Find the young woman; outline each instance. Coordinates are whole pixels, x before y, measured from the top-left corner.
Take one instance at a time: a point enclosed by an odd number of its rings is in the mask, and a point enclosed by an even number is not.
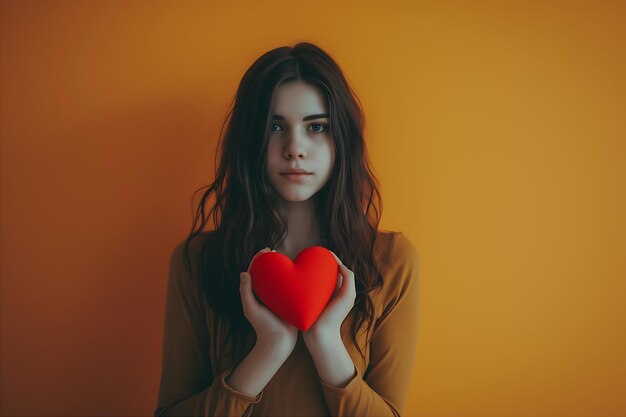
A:
[[[334,59],[311,43],[301,42],[292,47],[275,48],[258,58],[244,75],[231,108],[221,150],[221,158],[214,183],[209,185],[198,206],[190,235],[176,246],[171,256],[165,315],[162,370],[156,415],[298,416],[399,416],[404,408],[412,375],[417,339],[418,287],[418,261],[416,248],[403,233],[378,230],[382,205],[376,179],[370,170],[363,133],[364,119],[360,104]],[[302,250],[315,244],[331,250],[339,266],[338,287],[318,320],[304,333],[271,312],[254,296],[248,271],[254,256],[272,249],[293,259]],[[211,194],[215,199],[207,216],[204,209]],[[213,231],[203,231],[211,214],[213,218]]]

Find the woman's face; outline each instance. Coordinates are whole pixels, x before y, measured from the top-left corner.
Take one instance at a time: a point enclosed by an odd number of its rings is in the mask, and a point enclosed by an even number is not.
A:
[[[272,186],[285,201],[298,202],[307,200],[317,193],[329,180],[334,162],[335,154],[329,127],[329,117],[323,94],[316,88],[299,80],[283,84],[277,88],[275,105],[271,113],[272,120],[270,127],[266,171]],[[291,178],[283,174],[292,168],[301,168],[312,173],[301,178]]]

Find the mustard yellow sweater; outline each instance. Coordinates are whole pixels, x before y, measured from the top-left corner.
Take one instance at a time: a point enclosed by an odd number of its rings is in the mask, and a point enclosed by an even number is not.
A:
[[[319,379],[313,362],[300,333],[294,350],[278,371],[256,398],[237,391],[225,383],[225,378],[237,365],[227,356],[218,361],[221,324],[213,315],[195,281],[184,268],[182,254],[184,241],[177,245],[171,256],[166,301],[161,379],[155,416],[400,416],[405,406],[414,363],[417,340],[418,308],[418,257],[416,248],[402,232],[378,231],[375,246],[375,257],[384,279],[383,287],[371,293],[375,308],[375,324],[369,340],[364,345],[365,332],[359,332],[357,339],[362,347],[366,345],[364,361],[353,342],[350,330],[355,317],[353,309],[343,322],[341,329],[342,339],[355,365],[356,374],[344,387],[330,386]]]

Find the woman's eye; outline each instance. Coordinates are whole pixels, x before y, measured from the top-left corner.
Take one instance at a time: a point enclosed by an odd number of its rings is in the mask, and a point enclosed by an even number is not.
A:
[[[320,133],[325,132],[329,129],[327,124],[316,123],[312,123],[309,127],[313,127],[312,131],[316,133]],[[272,123],[270,131],[271,130],[272,132],[276,132],[282,129],[281,125],[277,123]],[[275,127],[281,128],[279,129],[275,129]]]
[[[312,130],[317,133],[325,132],[327,130],[328,126],[326,124],[314,123],[309,126],[318,126],[324,128],[321,130]]]

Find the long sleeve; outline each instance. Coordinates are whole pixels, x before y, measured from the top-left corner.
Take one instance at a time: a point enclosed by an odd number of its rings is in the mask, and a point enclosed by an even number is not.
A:
[[[412,374],[417,344],[418,304],[418,259],[417,250],[401,231],[394,235],[388,260],[389,268],[386,278],[385,304],[382,314],[375,324],[370,345],[371,349],[369,365],[364,375],[356,368],[355,374],[345,387],[336,387],[326,384],[320,379],[327,405],[332,416],[400,416],[405,406]]]
[[[162,368],[157,407],[154,412],[154,416],[248,416],[252,411],[252,406],[261,400],[263,391],[256,398],[237,391],[226,384],[225,377],[231,373],[231,368],[214,378],[211,374],[209,335],[200,292],[197,285],[187,272],[183,262],[183,242],[174,249],[170,261],[165,311]]]

